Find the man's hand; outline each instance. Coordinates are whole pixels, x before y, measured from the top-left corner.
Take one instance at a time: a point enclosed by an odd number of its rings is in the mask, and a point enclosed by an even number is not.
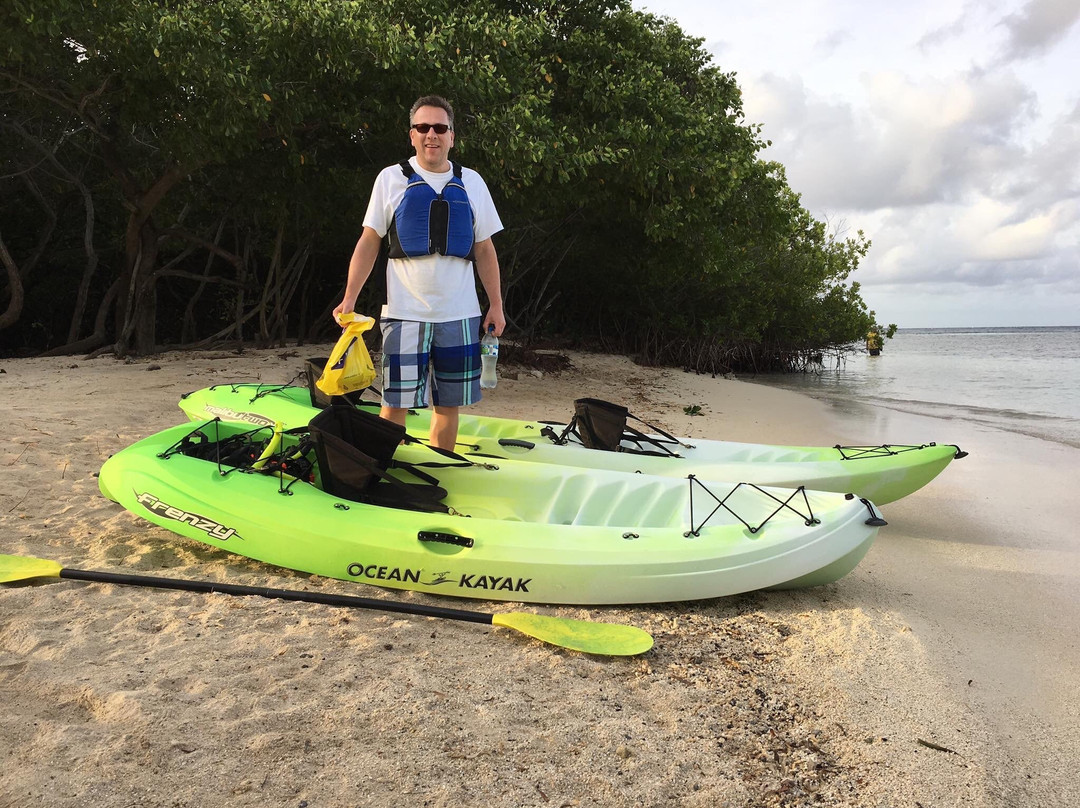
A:
[[[505,328],[506,322],[501,306],[497,308],[493,306],[489,308],[483,322],[483,333],[487,334],[489,325],[494,325],[494,333],[496,337],[501,336]]]
[[[339,315],[346,313],[352,313],[355,309],[355,300],[351,303],[347,302],[347,300],[344,300],[336,306],[332,312],[332,316],[335,322],[339,322]]]

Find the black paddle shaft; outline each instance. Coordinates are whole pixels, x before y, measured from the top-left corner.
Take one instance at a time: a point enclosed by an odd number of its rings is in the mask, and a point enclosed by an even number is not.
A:
[[[492,625],[493,615],[486,613],[361,597],[238,585],[202,581],[69,569],[62,569],[59,574],[61,578],[94,582],[198,592],[210,594],[217,593],[239,596],[255,596],[273,599],[314,603],[336,607],[369,609],[429,617],[450,619]]]

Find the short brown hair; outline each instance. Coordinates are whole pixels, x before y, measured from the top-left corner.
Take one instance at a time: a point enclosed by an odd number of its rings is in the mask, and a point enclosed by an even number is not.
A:
[[[451,104],[444,97],[437,95],[426,95],[417,99],[412,106],[410,110],[409,118],[410,126],[413,122],[413,118],[420,107],[428,106],[440,108],[447,113],[451,129],[454,129],[454,113]]]

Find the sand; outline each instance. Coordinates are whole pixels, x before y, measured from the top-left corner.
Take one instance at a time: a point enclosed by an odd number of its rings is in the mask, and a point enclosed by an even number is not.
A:
[[[795,444],[948,442],[972,452],[917,494],[882,509],[889,523],[860,567],[836,584],[800,592],[764,593],[693,603],[594,609],[535,607],[541,613],[632,623],[654,633],[656,648],[639,658],[606,659],[559,649],[503,629],[423,618],[256,599],[57,581],[0,586],[0,806],[711,806],[1066,806],[1080,800],[1074,769],[1080,759],[1078,566],[1072,503],[1080,478],[1077,450],[963,423],[862,406],[848,410],[757,384],[636,366],[624,358],[574,353],[570,370],[551,375],[503,367],[501,381],[476,411],[515,417],[568,417],[575,397],[590,395],[624,403],[637,415],[684,436]],[[329,346],[235,352],[173,353],[126,362],[110,357],[0,360],[0,395],[8,431],[0,453],[0,552],[48,557],[72,568],[125,571],[497,610],[508,606],[380,590],[270,567],[179,538],[101,498],[94,473],[111,453],[183,418],[176,404],[181,393],[224,381],[289,382],[306,356],[325,354]]]

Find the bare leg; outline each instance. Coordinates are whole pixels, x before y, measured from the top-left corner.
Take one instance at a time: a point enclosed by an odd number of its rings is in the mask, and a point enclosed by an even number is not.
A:
[[[440,406],[435,405],[431,422],[430,443],[436,447],[452,451],[455,449],[459,422],[459,407]]]
[[[385,406],[381,406],[380,416],[385,419],[400,425],[404,426],[406,422],[407,408],[396,408]]]

